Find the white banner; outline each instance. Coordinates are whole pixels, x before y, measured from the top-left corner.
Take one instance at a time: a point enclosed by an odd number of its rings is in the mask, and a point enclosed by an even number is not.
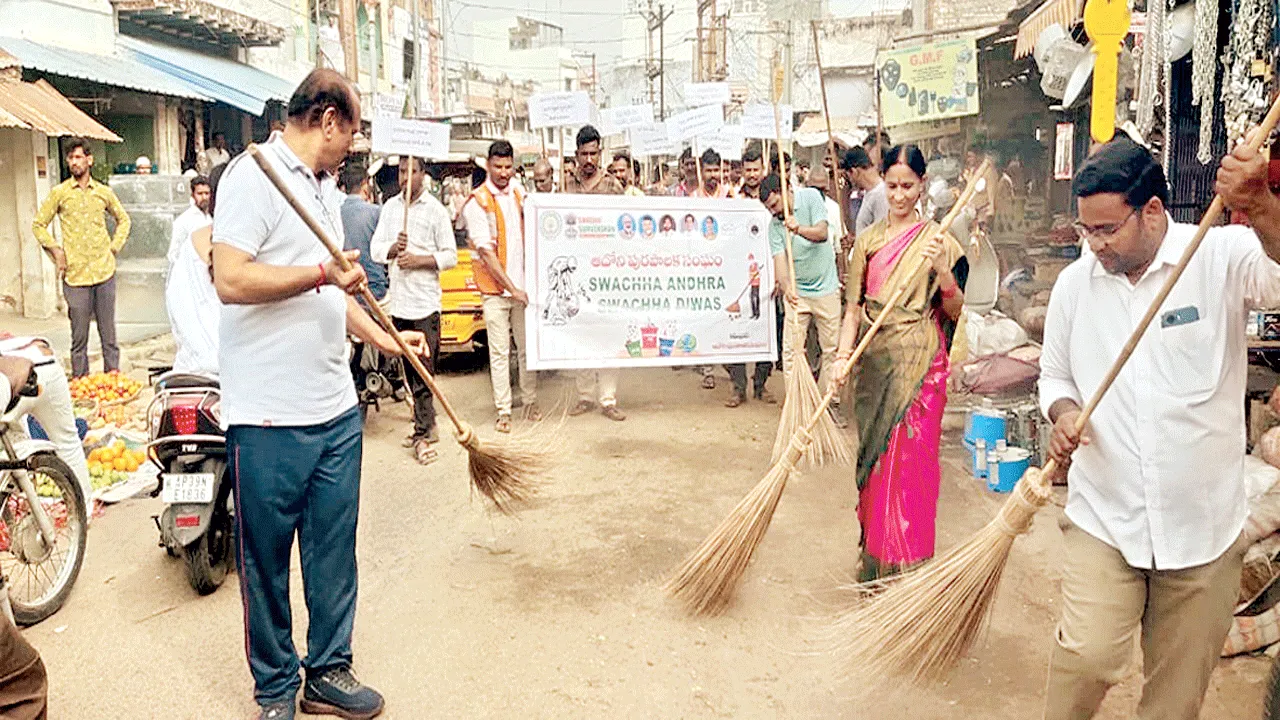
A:
[[[715,132],[724,125],[724,117],[723,108],[717,104],[693,109],[676,115],[669,118],[665,121],[670,139],[674,142],[686,142],[693,138]]]
[[[697,145],[700,150],[714,149],[724,161],[741,161],[744,141],[743,128],[739,125],[724,125],[717,132],[697,138]]]
[[[752,104],[745,107],[741,123],[745,138],[775,140],[778,136],[778,128],[780,128],[782,139],[787,140],[791,139],[793,130],[793,111],[791,105],[783,105],[777,106],[777,124],[775,125],[774,105],[766,104]]]
[[[372,151],[378,153],[406,155],[423,158],[442,160],[448,157],[450,141],[450,125],[428,121],[393,118],[375,118],[372,122],[372,131],[371,145]]]
[[[636,127],[629,130],[630,149],[633,157],[652,157],[678,154],[680,148],[669,139],[666,125],[662,123],[653,123],[653,124]]]
[[[731,89],[728,82],[710,82],[694,83],[684,83],[684,99],[687,106],[695,108],[710,105],[717,105],[721,106],[729,104],[731,99]]]
[[[650,104],[643,104],[600,109],[599,114],[600,126],[599,131],[604,135],[612,135],[641,126],[652,125],[654,121],[654,107]]]
[[[564,91],[563,92],[537,93],[530,95],[528,101],[530,124],[531,129],[585,125],[590,122],[593,106],[586,91]]]
[[[526,287],[531,303],[525,312],[529,367],[533,369],[636,367],[770,361],[776,358],[776,323],[769,293],[773,283],[768,239],[769,213],[755,200],[534,194],[525,203],[526,264]]]

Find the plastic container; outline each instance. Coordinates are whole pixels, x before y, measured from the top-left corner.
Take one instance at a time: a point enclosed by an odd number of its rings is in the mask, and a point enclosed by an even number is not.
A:
[[[998,460],[993,464],[989,461],[988,489],[1000,493],[1008,493],[1012,491],[1030,466],[1030,452],[1021,448],[1009,448],[1003,453],[998,455]]]
[[[975,445],[977,439],[981,438],[985,440],[988,448],[994,448],[998,442],[1006,439],[1007,421],[1005,413],[992,405],[989,400],[984,400],[983,405],[978,408],[971,410],[966,418],[964,440],[971,446]]]

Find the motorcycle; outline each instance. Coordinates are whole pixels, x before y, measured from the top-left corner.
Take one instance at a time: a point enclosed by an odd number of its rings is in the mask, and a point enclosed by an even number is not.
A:
[[[404,401],[408,395],[404,366],[400,358],[386,356],[375,347],[356,338],[350,338],[348,342],[348,351],[350,368],[357,392],[359,410],[362,418],[366,418],[369,406],[379,411],[379,401],[389,399],[396,402]]]
[[[153,517],[160,535],[160,544],[170,555],[183,559],[189,583],[199,595],[208,595],[219,587],[234,564],[234,508],[227,462],[226,441],[219,420],[220,391],[217,379],[193,374],[166,372],[154,380],[155,395],[147,411],[149,433],[148,454],[161,469],[152,497],[159,496],[166,507],[161,514]]]
[[[56,455],[55,447],[50,441],[29,439],[23,431],[21,421],[41,392],[34,368],[25,385],[19,390],[17,402],[0,416],[0,443],[5,454],[0,460],[0,554],[10,555],[15,561],[0,563],[0,609],[9,620],[25,626],[40,622],[59,610],[69,595],[82,565],[87,537],[87,501],[71,468]]]

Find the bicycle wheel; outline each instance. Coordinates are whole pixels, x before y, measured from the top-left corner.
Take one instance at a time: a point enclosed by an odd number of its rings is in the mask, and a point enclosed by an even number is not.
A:
[[[69,594],[82,565],[87,537],[86,499],[71,469],[51,452],[34,454],[27,462],[28,471],[40,497],[40,501],[54,526],[55,540],[50,546],[42,537],[28,500],[14,484],[0,509],[0,523],[9,542],[0,546],[0,570],[7,578],[10,602],[16,622],[21,625],[31,625],[46,619],[62,606]]]

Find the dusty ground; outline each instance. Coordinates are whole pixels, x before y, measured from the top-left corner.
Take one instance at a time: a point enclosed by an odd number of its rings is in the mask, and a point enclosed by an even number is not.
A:
[[[400,447],[408,414],[403,404],[372,417],[367,436],[360,526],[361,592],[355,639],[356,671],[388,697],[388,718],[984,718],[1017,720],[1038,717],[1055,608],[1058,529],[1049,512],[1016,547],[987,639],[947,685],[886,698],[841,681],[841,668],[825,653],[824,618],[841,600],[833,588],[855,570],[857,536],[851,475],[830,469],[798,478],[789,486],[736,604],[723,618],[690,621],[663,599],[657,585],[766,471],[778,409],[754,403],[733,411],[722,408],[727,378],[714,393],[698,389],[695,374],[662,369],[624,374],[620,398],[631,418],[619,425],[596,415],[565,420],[554,433],[564,449],[537,505],[513,519],[490,516],[468,490],[462,451],[446,439],[438,464],[420,470]],[[75,592],[63,611],[25,634],[42,652],[51,676],[51,718],[247,718],[255,712],[243,649],[241,608],[234,577],[212,596],[198,599],[188,588],[180,566],[156,546],[158,500],[143,498],[112,507],[91,529],[88,557]],[[1001,500],[967,477],[952,437],[939,513],[939,545],[951,546],[991,517]],[[1251,658],[1222,663],[1206,701],[1204,719],[1258,718],[1265,661]],[[487,372],[452,374],[444,385],[469,417],[487,431],[492,419]],[[1111,694],[1103,718],[1131,717],[1139,686],[1132,677]],[[306,612],[295,567],[294,600],[297,644],[305,648]],[[544,405],[564,398],[564,375],[544,383]]]

